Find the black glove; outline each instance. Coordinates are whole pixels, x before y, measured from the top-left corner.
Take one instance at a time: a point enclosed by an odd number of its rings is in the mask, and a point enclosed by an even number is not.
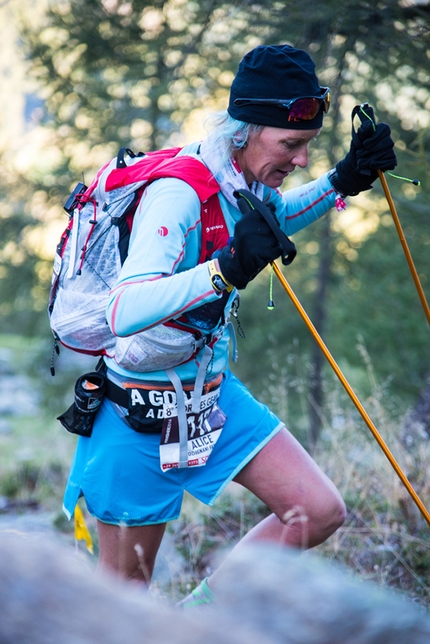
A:
[[[377,170],[391,170],[395,168],[397,163],[390,127],[384,123],[375,124],[370,120],[366,120],[353,135],[349,152],[336,166],[335,170],[330,177],[330,181],[337,192],[343,196],[356,195],[362,191],[370,189],[378,174]]]
[[[258,210],[250,208],[235,225],[234,235],[229,244],[214,255],[218,260],[222,274],[228,282],[242,290],[268,263],[273,261],[281,255],[283,250],[281,245],[267,222]],[[260,202],[262,206],[267,207]]]

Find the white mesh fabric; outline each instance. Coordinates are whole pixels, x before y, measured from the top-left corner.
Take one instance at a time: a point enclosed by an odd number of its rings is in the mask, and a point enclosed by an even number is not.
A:
[[[192,357],[196,349],[196,340],[192,334],[182,330],[160,325],[149,330],[124,338],[117,338],[115,348],[115,360],[120,366],[133,371],[143,372],[170,368],[178,365]]]

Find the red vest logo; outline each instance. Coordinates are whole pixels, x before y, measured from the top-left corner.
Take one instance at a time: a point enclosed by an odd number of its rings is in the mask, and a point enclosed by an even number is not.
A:
[[[161,226],[158,230],[158,234],[162,237],[164,237],[168,235],[168,228],[164,226]]]

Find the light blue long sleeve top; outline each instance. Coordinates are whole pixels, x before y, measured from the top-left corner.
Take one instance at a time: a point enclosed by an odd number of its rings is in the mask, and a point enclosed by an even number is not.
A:
[[[201,247],[201,204],[196,192],[189,184],[177,178],[162,178],[149,185],[145,191],[135,215],[130,239],[129,252],[116,285],[112,290],[107,310],[107,321],[114,335],[122,337],[146,330],[202,305],[216,300],[219,296],[212,288],[207,263],[198,264]],[[283,231],[289,236],[304,228],[321,217],[335,205],[335,192],[326,174],[318,179],[302,186],[282,192],[265,186],[263,196],[264,203],[271,202],[275,207],[275,213]],[[215,376],[227,367],[229,350],[229,334],[227,329],[223,336],[214,346],[214,353],[210,376]],[[113,358],[105,358],[108,367],[121,377],[151,381],[169,381],[166,373],[162,371],[140,373],[128,371],[118,366]],[[242,215],[220,192],[219,199],[230,237],[234,232],[234,225]],[[182,381],[193,381],[197,374],[201,353],[195,358],[175,368]],[[181,154],[195,154],[199,144],[192,144],[182,149]]]

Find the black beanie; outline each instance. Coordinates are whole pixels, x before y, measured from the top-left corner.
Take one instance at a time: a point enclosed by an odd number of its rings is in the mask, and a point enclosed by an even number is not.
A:
[[[315,65],[307,52],[287,45],[271,45],[257,47],[246,54],[241,62],[231,87],[228,112],[232,118],[249,123],[289,129],[316,129],[322,127],[323,115],[322,106],[316,117],[312,120],[288,121],[288,111],[284,108],[272,105],[235,105],[234,100],[238,98],[291,99],[303,97],[321,97],[321,91],[318,79],[315,73]]]

